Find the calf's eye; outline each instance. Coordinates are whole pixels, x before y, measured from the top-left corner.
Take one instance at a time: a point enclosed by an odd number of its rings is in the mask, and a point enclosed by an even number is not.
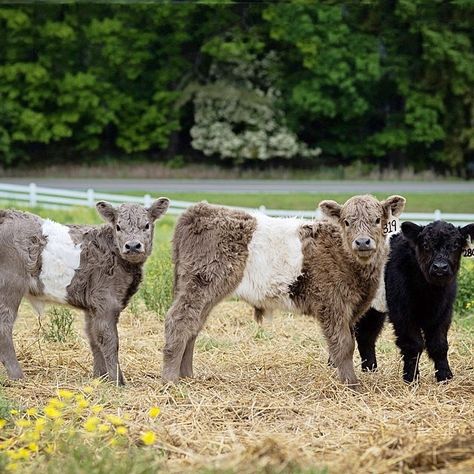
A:
[[[150,224],[148,223],[146,223],[145,228],[145,230],[149,230],[150,226]]]
[[[378,217],[375,222],[375,224],[379,224],[381,221],[380,217],[379,219]]]
[[[116,230],[119,231],[121,230],[121,228],[117,223],[116,228]]]
[[[349,223],[346,219],[344,222],[346,227],[349,227],[350,224]]]

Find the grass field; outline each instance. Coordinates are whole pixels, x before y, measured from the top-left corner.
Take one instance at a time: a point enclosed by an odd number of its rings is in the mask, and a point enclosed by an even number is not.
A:
[[[233,194],[211,193],[162,193],[171,199],[192,202],[206,200],[211,203],[247,207],[258,207],[263,204],[266,208],[298,210],[311,210],[316,208],[319,202],[325,199],[332,199],[343,203],[353,194],[328,193],[320,194],[302,193],[280,194]],[[474,193],[453,193],[431,194],[402,193],[407,200],[406,212],[433,212],[436,208],[443,212],[474,213]],[[122,194],[128,194],[143,195],[143,192],[126,191]],[[377,193],[377,198],[382,199],[389,196]]]
[[[389,326],[378,343],[379,372],[360,375],[363,391],[357,394],[337,383],[335,371],[327,366],[326,348],[315,320],[282,313],[260,328],[253,322],[252,309],[241,301],[227,301],[216,307],[196,344],[195,379],[174,386],[161,383],[160,377],[163,340],[163,317],[171,299],[171,262],[168,248],[175,220],[165,217],[157,226],[155,252],[147,263],[145,281],[120,320],[119,328],[121,345],[120,358],[128,385],[122,389],[105,382],[97,383],[91,378],[92,358],[84,337],[81,313],[57,307],[40,320],[26,303],[21,306],[15,332],[17,350],[26,378],[15,383],[2,378],[0,400],[0,429],[0,471],[75,474],[182,472],[217,473],[350,473],[429,472],[438,469],[445,473],[472,472],[474,463],[474,265],[464,261],[456,318],[450,336],[450,358],[455,378],[449,384],[439,385],[434,382],[434,369],[425,355],[421,361],[421,384],[411,387],[402,384],[399,358]],[[37,210],[42,214],[62,222],[100,222],[93,209],[73,211]]]

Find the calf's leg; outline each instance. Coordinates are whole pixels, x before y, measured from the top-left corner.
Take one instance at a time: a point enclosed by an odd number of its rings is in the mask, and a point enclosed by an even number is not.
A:
[[[353,354],[355,346],[354,338],[352,329],[349,323],[345,321],[343,317],[337,318],[331,317],[326,317],[321,320],[323,332],[328,344],[330,362],[337,368],[339,377],[342,382],[354,388],[358,388],[359,382],[355,373],[353,361]]]
[[[193,359],[194,347],[196,339],[198,334],[201,330],[205,323],[209,314],[212,309],[217,303],[221,298],[220,298],[207,302],[204,307],[199,316],[198,327],[196,334],[189,337],[187,341],[186,346],[182,358],[180,366],[180,377],[183,378],[187,377],[192,378],[193,376]],[[194,329],[194,325],[189,326]]]
[[[453,375],[450,368],[447,356],[448,348],[447,334],[449,329],[449,322],[434,328],[430,328],[429,330],[425,330],[425,336],[427,351],[430,358],[434,361],[435,371],[435,375],[438,382],[446,381],[453,378]]]
[[[119,343],[117,325],[119,314],[118,312],[106,312],[92,315],[90,328],[93,335],[93,339],[96,341],[105,361],[109,380],[117,383],[117,385],[124,385],[125,383],[119,364],[118,355]]]
[[[193,377],[193,354],[196,337],[202,328],[209,313],[218,301],[214,298],[210,301],[203,301],[206,296],[184,291],[179,294],[166,315],[165,324],[165,346],[163,352],[163,369],[162,376],[165,382],[175,382],[181,377]]]
[[[424,346],[424,342],[420,328],[415,325],[410,321],[401,319],[394,322],[394,327],[396,338],[396,343],[401,352],[403,361],[403,378],[406,383],[411,383],[419,378],[419,362]]]
[[[17,315],[17,311],[2,303],[0,303],[0,361],[4,364],[7,374],[10,379],[19,379],[23,378],[23,373],[17,358],[14,347],[12,335],[14,323]]]
[[[355,335],[357,342],[358,349],[361,359],[362,371],[373,371],[377,369],[377,364],[375,347],[376,341],[380,334],[385,320],[385,314],[374,309],[370,308],[355,325]]]
[[[13,342],[12,332],[21,300],[25,292],[23,285],[13,276],[3,275],[0,284],[0,361],[4,364],[7,374],[10,379],[19,379],[23,378],[23,373],[17,358]]]
[[[88,337],[90,346],[92,352],[93,358],[93,377],[101,377],[107,375],[107,366],[98,341],[96,338],[96,334],[92,322],[92,316],[87,312],[85,313],[86,327],[86,333]]]

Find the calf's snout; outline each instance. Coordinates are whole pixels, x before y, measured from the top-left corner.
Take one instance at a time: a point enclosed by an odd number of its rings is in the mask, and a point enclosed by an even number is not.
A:
[[[448,274],[449,274],[449,266],[447,262],[443,261],[434,261],[432,265],[432,273],[433,273],[438,276],[444,276]]]
[[[136,240],[130,240],[132,241],[127,241],[124,245],[124,253],[140,253],[144,252],[144,246],[140,241]]]
[[[359,251],[370,251],[375,250],[375,243],[373,239],[368,236],[363,236],[359,237],[353,241],[353,249]]]

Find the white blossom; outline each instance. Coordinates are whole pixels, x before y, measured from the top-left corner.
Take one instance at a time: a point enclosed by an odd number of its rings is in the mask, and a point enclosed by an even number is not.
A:
[[[309,149],[306,144],[300,143],[296,135],[285,126],[283,112],[277,108],[276,101],[282,94],[274,84],[274,71],[277,57],[273,51],[260,59],[254,57],[252,61],[238,61],[234,59],[227,62],[213,62],[210,68],[211,83],[197,91],[194,97],[194,124],[190,131],[192,139],[191,143],[193,147],[208,156],[215,154],[225,158],[237,161],[252,160],[265,160],[276,157],[287,158],[298,156],[316,156],[320,154],[320,148]]]

